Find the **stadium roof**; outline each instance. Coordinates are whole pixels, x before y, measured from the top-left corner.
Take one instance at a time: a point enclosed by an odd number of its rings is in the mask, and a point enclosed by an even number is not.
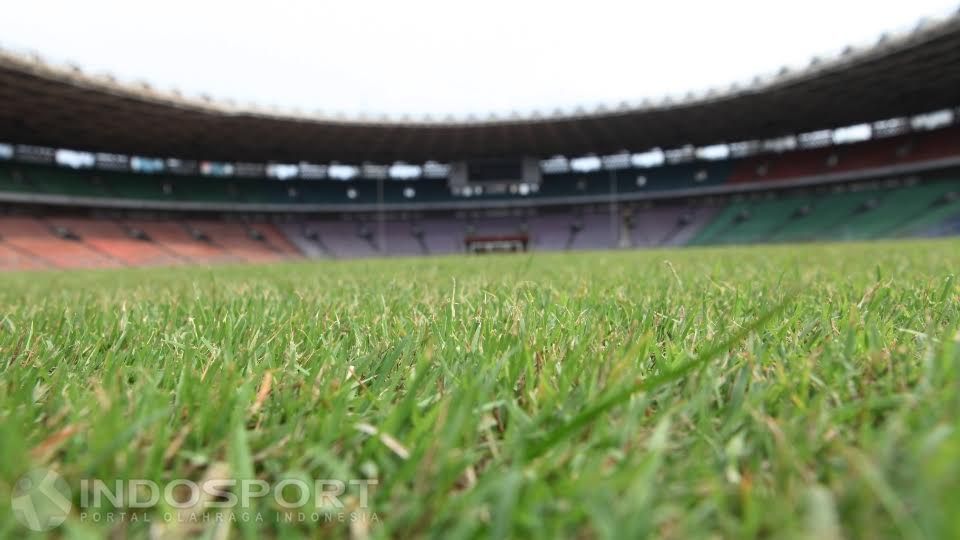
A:
[[[537,156],[602,154],[769,138],[927,112],[960,105],[960,13],[946,19],[919,24],[915,30],[899,35],[885,35],[869,47],[849,48],[833,58],[812,60],[806,67],[757,78],[747,84],[671,99],[572,111],[479,118],[432,118],[348,117],[246,108],[210,99],[193,99],[139,85],[124,84],[109,76],[92,76],[77,68],[52,66],[38,57],[0,52],[0,141],[98,152],[225,161],[296,162],[423,162],[526,155]]]

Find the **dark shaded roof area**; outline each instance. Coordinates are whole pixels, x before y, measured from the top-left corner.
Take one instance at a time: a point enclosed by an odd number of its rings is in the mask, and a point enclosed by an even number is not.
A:
[[[807,68],[756,80],[751,84],[675,101],[553,115],[535,115],[475,120],[427,119],[377,120],[305,116],[243,109],[207,100],[192,100],[67,69],[55,68],[35,59],[0,52],[0,141],[14,143],[148,156],[228,161],[281,162],[420,162],[435,160],[444,162],[485,157],[607,154],[620,152],[760,139],[922,113],[960,105],[960,17],[955,16],[901,36],[882,39],[870,48],[848,51],[833,59],[811,62]]]

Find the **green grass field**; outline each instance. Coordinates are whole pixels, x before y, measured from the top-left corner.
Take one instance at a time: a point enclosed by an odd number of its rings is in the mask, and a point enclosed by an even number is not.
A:
[[[334,537],[705,538],[955,538],[960,536],[960,288],[960,241],[907,242],[310,263],[265,266],[0,275],[0,537],[20,537],[28,532],[11,513],[12,490],[19,476],[36,466],[56,470],[72,489],[73,510],[53,534],[65,537]],[[181,519],[213,514],[209,505],[225,498],[204,495],[181,509],[164,500],[146,510],[147,519],[94,520],[81,500],[83,479],[146,479],[169,487],[177,478],[210,483],[262,479],[289,501],[304,495],[308,515],[321,504],[320,516],[292,517],[273,494],[252,499],[251,507],[220,509],[218,519]],[[364,481],[368,497],[349,483],[336,506],[318,490],[279,489],[282,479]],[[243,520],[241,510],[263,519]]]

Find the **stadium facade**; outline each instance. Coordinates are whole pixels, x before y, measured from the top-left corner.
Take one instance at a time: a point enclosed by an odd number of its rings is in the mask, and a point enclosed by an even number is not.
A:
[[[909,33],[882,36],[876,43],[729,88],[658,101],[581,110],[481,118],[361,118],[261,110],[205,99],[193,99],[49,64],[37,58],[0,52],[0,205],[0,268],[115,266],[225,261],[264,261],[302,257],[354,257],[498,250],[554,250],[859,239],[960,234],[960,17],[923,22]]]

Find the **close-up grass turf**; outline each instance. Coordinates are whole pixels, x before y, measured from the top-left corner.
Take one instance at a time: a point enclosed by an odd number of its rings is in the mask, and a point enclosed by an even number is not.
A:
[[[960,536],[960,353],[957,346],[960,323],[960,241],[847,244],[304,263],[263,266],[5,274],[0,283],[0,536],[29,535],[11,513],[10,494],[18,477],[37,466],[56,471],[72,487],[73,509],[64,524],[47,534],[65,537],[287,537],[748,538],[955,538]],[[81,480],[145,479],[164,485],[175,479],[210,479],[259,479],[274,485],[284,479],[371,479],[367,505],[348,487],[338,519],[278,519],[283,510],[271,496],[254,500],[252,509],[262,520],[176,520],[163,501],[148,510],[150,520],[94,520],[81,514]]]

